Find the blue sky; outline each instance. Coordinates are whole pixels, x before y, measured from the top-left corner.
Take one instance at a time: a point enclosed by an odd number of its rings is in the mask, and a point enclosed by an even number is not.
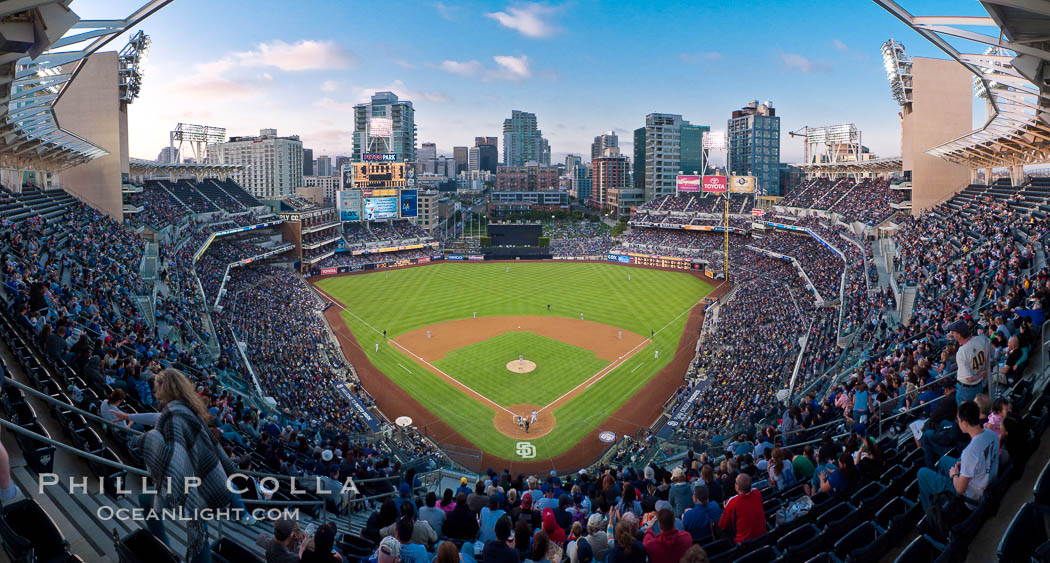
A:
[[[168,133],[178,121],[223,126],[233,135],[256,134],[260,128],[277,127],[280,134],[299,134],[316,155],[350,154],[353,106],[377,90],[392,90],[414,103],[420,142],[435,141],[441,154],[450,154],[454,145],[471,145],[475,136],[501,136],[502,121],[514,108],[535,113],[557,161],[567,153],[588,154],[593,137],[605,130],[617,130],[623,148],[630,150],[631,134],[650,112],[680,113],[691,122],[722,130],[731,111],[754,99],[772,100],[782,121],[782,161],[801,160],[802,144],[785,133],[801,127],[854,122],[862,130],[864,143],[881,156],[899,155],[898,109],[889,92],[878,48],[890,36],[904,43],[910,55],[943,57],[942,53],[870,1],[787,1],[643,3],[578,1],[562,3],[461,2],[452,0],[399,3],[176,0],[142,23],[152,40],[144,87],[129,113],[131,156],[153,158],[168,141]],[[71,6],[83,19],[124,17],[145,0],[78,0]],[[935,1],[902,3],[915,14],[985,15],[977,2]]]

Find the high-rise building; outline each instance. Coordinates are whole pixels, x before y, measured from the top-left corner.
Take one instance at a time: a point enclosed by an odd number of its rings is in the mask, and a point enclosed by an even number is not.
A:
[[[437,153],[436,144],[432,142],[425,143],[422,143],[417,155],[418,160],[425,163],[433,159],[437,158]]]
[[[467,171],[475,171],[480,170],[480,147],[475,146],[468,149],[468,156]]]
[[[591,197],[592,193],[592,167],[591,163],[585,163],[580,162],[568,168],[570,194],[577,199],[582,201]]]
[[[468,147],[464,146],[455,146],[453,149],[453,157],[455,162],[457,176],[461,172],[467,170],[468,162],[469,158],[468,153]]]
[[[692,125],[677,114],[652,113],[646,116],[645,127],[634,130],[634,187],[643,189],[645,201],[676,193],[676,178],[679,172],[691,173],[695,171],[701,174],[706,158],[702,146],[703,133],[710,130],[708,126]]]
[[[468,151],[468,170],[484,170],[494,174],[496,173],[499,159],[498,152],[497,137],[475,137],[475,146]],[[471,168],[470,161],[471,156],[473,149],[477,149],[476,154],[476,168]]]
[[[169,146],[164,146],[158,154],[157,160],[158,162],[167,163],[175,163],[179,162],[179,149]]]
[[[582,159],[579,155],[571,154],[566,155],[565,166],[567,172],[571,172],[574,167],[582,163]]]
[[[495,189],[499,191],[538,191],[557,190],[559,186],[559,174],[557,168],[545,166],[533,162],[527,165],[512,167],[500,165],[497,171]]]
[[[304,148],[303,151],[303,171],[304,177],[309,176],[314,176],[314,167],[313,150]]]
[[[352,163],[351,157],[347,156],[337,156],[334,161],[334,167],[333,165],[332,175],[339,176],[343,166]]]
[[[619,148],[618,137],[615,132],[610,130],[611,131],[606,131],[595,137],[591,147],[591,161],[604,155],[604,150],[608,148]]]
[[[230,137],[229,141],[208,145],[207,160],[211,163],[243,166],[231,173],[231,178],[256,197],[262,199],[275,199],[294,194],[298,188],[303,186],[303,148],[299,136],[278,137],[276,129],[261,129],[258,137]]]
[[[416,127],[414,119],[414,110],[411,101],[399,101],[398,97],[392,92],[385,91],[374,94],[369,102],[355,105],[354,146],[352,157],[354,161],[361,161],[361,155],[365,153],[373,153],[396,154],[396,160],[416,162]]]
[[[630,181],[630,164],[627,157],[608,151],[607,156],[600,156],[592,161],[591,194],[594,199],[605,205],[616,206],[609,202],[609,191],[614,189],[619,191],[631,188]]]
[[[316,168],[317,176],[332,176],[333,172],[332,161],[330,157],[325,155],[319,155],[316,161]]]
[[[550,164],[550,150],[549,145],[537,126],[537,119],[534,113],[513,110],[511,118],[505,120],[503,127],[503,164],[507,166],[521,166],[528,162],[535,162],[546,165]],[[546,163],[542,163],[545,157]]]
[[[481,146],[485,145],[498,146],[498,137],[475,137],[475,146]]]
[[[779,169],[780,159],[780,123],[772,103],[768,101],[760,103],[756,100],[749,103],[742,109],[734,111],[728,121],[728,160],[727,167],[730,174],[755,176],[756,180],[756,190],[763,195],[781,196]]]

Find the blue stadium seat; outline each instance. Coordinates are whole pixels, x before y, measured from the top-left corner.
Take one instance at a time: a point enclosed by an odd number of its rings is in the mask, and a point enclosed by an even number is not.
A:
[[[120,563],[179,563],[180,559],[172,550],[145,529],[138,529],[121,538],[113,538]]]
[[[265,560],[246,547],[239,543],[228,538],[221,538],[213,544],[211,552],[212,561],[218,563],[263,563]]]
[[[783,552],[785,561],[803,561],[818,554],[825,548],[826,542],[825,537],[815,525],[808,524],[794,530],[783,536],[777,541],[776,547]]]
[[[997,553],[1000,563],[1024,561],[1040,546],[1050,540],[1050,506],[1028,502],[1016,513],[1007,528],[998,546]]]
[[[894,563],[948,563],[950,560],[950,554],[945,545],[938,542],[927,535],[920,535],[913,540],[904,550],[902,550],[894,560]]]
[[[734,563],[768,563],[777,560],[780,555],[776,548],[770,545],[766,545],[766,546],[753,550],[742,556],[734,560]]]
[[[889,541],[894,543],[909,534],[921,518],[923,514],[921,505],[902,497],[895,497],[875,513],[874,521],[886,530]]]
[[[834,551],[837,556],[849,562],[862,563],[873,563],[878,561],[886,551],[887,546],[885,530],[870,521],[861,524],[835,542]]]
[[[1033,501],[1039,504],[1050,505],[1050,463],[1047,463],[1043,468],[1033,488]]]

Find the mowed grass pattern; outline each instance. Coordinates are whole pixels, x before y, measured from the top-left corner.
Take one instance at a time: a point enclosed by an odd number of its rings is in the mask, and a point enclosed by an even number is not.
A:
[[[450,352],[442,359],[433,363],[441,370],[499,405],[531,404],[542,407],[552,402],[610,363],[598,357],[593,352],[530,332],[509,332]],[[536,370],[526,374],[516,374],[507,369],[506,362],[517,361],[519,354],[536,363]]]
[[[473,316],[542,315],[577,318],[582,311],[587,319],[649,336],[651,330],[659,331],[652,342],[592,386],[556,410],[557,425],[551,433],[535,440],[538,460],[564,453],[618,408],[670,361],[679,341],[689,309],[711,291],[711,285],[687,273],[641,269],[613,264],[525,262],[520,263],[448,263],[391,271],[320,279],[318,286],[340,301],[347,309],[342,314],[357,341],[375,365],[404,390],[481,450],[509,459],[515,459],[515,440],[498,432],[491,423],[495,412],[421,367],[382,338],[383,329],[390,338],[419,327]],[[658,360],[652,357],[657,349],[662,351]],[[385,412],[394,418],[403,413]]]

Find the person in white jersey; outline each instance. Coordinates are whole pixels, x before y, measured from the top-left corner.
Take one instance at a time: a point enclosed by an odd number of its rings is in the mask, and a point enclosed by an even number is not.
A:
[[[950,334],[959,345],[956,355],[956,362],[958,366],[956,400],[958,404],[971,400],[984,391],[989,381],[990,365],[992,350],[991,341],[981,333],[971,337],[970,328],[966,320],[961,319],[951,324],[948,328]],[[993,393],[989,391],[989,398],[994,399]]]
[[[957,421],[959,428],[971,438],[958,460],[945,455],[940,459],[936,470],[924,467],[919,470],[917,477],[919,488],[919,499],[925,509],[929,510],[932,498],[938,493],[950,491],[974,501],[979,501],[989,483],[996,475],[999,457],[999,436],[993,431],[983,428],[980,423],[980,409],[974,401],[967,401],[959,405],[957,413]]]

